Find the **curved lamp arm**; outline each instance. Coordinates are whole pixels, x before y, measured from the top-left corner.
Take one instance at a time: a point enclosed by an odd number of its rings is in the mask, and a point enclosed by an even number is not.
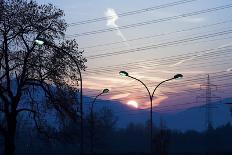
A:
[[[168,81],[170,81],[176,79],[183,78],[183,75],[181,74],[177,74],[175,75],[174,76],[174,77],[163,81],[158,84],[153,91],[152,96],[151,94],[151,98],[153,98],[155,92],[158,87],[162,84]]]
[[[44,45],[44,44],[55,48],[62,51],[63,52],[70,57],[70,58],[75,64],[77,68],[79,74],[80,80],[80,116],[81,122],[80,120],[81,126],[81,154],[83,154],[83,138],[84,140],[83,133],[83,89],[81,70],[79,64],[73,56],[66,51],[61,48],[56,46],[52,43],[51,43],[46,40],[42,38],[36,38],[35,43],[39,45]]]
[[[166,80],[165,80],[159,83],[155,88],[152,93],[151,98],[153,98],[155,92],[158,87],[162,84],[168,81],[170,81],[176,78],[171,78]]]
[[[110,92],[109,91],[109,89],[105,88],[107,89],[103,89],[103,91],[96,96],[95,97],[93,101],[92,102],[91,107],[91,111],[92,111],[94,104],[97,98],[103,94]]]
[[[91,105],[91,109],[93,109],[94,104],[97,98],[103,94],[103,92],[101,92],[101,93],[96,96],[95,96],[94,100],[93,100]]]
[[[145,84],[145,83],[141,81],[141,80],[136,78],[129,75],[126,76],[129,77],[140,82],[146,89],[149,95],[151,101],[152,97],[151,94],[148,88]]]

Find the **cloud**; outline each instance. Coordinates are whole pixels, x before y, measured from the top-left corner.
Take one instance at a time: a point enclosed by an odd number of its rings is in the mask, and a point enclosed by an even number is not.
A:
[[[205,71],[178,71],[184,74],[200,74],[205,73]],[[177,74],[177,72],[175,71],[161,70],[159,71],[165,73]]]
[[[120,30],[118,24],[117,26],[116,22],[119,18],[117,14],[114,9],[110,8],[107,8],[107,11],[105,13],[106,19],[107,17],[107,22],[106,26],[110,27],[111,28],[115,28],[116,32],[116,35],[120,36],[123,41],[124,41],[127,46],[129,46],[129,43],[128,45],[127,40]]]
[[[148,74],[152,72],[152,71],[156,71],[154,72],[158,71],[151,68],[149,71],[148,69],[144,71],[139,72],[141,71],[138,71],[130,73],[130,74],[139,79],[142,79],[148,81],[158,82],[166,80],[167,79],[159,77],[152,75],[154,74],[150,75]]]
[[[83,81],[85,88],[88,89],[96,90],[96,88],[105,88],[106,86],[102,83],[98,83],[94,81]],[[107,84],[108,88],[110,88],[109,84],[108,86]]]
[[[232,71],[232,66],[231,68],[229,68],[225,71],[229,72]]]
[[[110,99],[119,99],[127,97],[131,94],[130,93],[127,93],[123,94],[119,94],[111,96]]]
[[[219,48],[228,47],[232,46],[232,42],[229,43],[225,44],[224,44],[218,47]]]
[[[89,76],[86,78],[93,80],[108,82],[113,83],[128,82],[124,80],[125,79],[112,77],[97,76]]]
[[[185,62],[193,59],[194,57],[191,58],[183,60],[181,60],[178,62],[171,65],[168,66],[170,67],[174,67],[179,65]]]
[[[168,99],[168,96],[154,96],[153,103],[153,107],[156,107],[162,103],[160,102],[162,102],[167,99]],[[142,109],[145,109],[150,108],[150,101],[146,102],[144,104],[140,104],[140,106],[138,106]]]
[[[231,47],[232,46],[232,42],[226,44],[224,44],[220,46],[219,46],[216,48],[212,50],[207,51],[203,53],[198,54],[195,56],[193,56],[189,58],[182,60],[181,60],[176,63],[169,65],[169,67],[174,67],[179,65],[187,61],[190,61],[205,54],[208,54],[215,51],[219,49],[222,49],[227,47]]]
[[[195,18],[188,18],[190,17],[182,19],[186,22],[193,23],[200,23],[205,21],[205,19],[201,17]]]
[[[156,97],[153,102],[153,106],[158,106],[160,103],[168,98],[168,96],[158,96],[160,97]]]

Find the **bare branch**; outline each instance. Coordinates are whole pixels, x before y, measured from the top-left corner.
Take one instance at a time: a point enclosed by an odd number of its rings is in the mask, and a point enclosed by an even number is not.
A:
[[[36,113],[36,111],[31,109],[25,108],[20,109],[16,110],[16,112],[17,114],[23,111],[31,112],[32,113]]]
[[[0,112],[5,112],[4,109],[0,108]]]

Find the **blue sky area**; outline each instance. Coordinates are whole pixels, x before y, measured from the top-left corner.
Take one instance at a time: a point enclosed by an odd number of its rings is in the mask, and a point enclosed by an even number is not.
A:
[[[84,55],[88,58],[87,69],[83,74],[84,84],[84,95],[89,96],[95,96],[105,88],[109,88],[111,93],[101,96],[101,99],[117,101],[132,108],[136,108],[140,109],[149,108],[149,102],[146,90],[141,84],[134,80],[119,76],[118,72],[125,69],[130,75],[140,79],[152,90],[160,82],[173,76],[178,73],[184,74],[184,78],[180,80],[173,80],[162,85],[155,94],[153,111],[168,113],[175,111],[179,111],[204,104],[205,100],[198,100],[197,97],[205,95],[205,89],[203,85],[208,82],[218,86],[212,89],[212,96],[218,96],[223,99],[231,97],[231,91],[232,83],[231,78],[232,72],[231,53],[232,43],[232,22],[231,18],[232,10],[232,0],[226,0],[142,0],[118,0],[116,1],[103,0],[36,0],[41,4],[51,3],[65,12],[65,19],[69,25],[66,35],[66,39],[77,39],[80,49],[84,49]],[[135,101],[138,105],[128,105],[128,101]],[[209,74],[209,81],[206,80]]]

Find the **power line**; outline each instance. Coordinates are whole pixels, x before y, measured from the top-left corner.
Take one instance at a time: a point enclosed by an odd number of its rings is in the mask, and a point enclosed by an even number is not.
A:
[[[206,59],[202,59],[204,60],[208,60],[208,58],[212,57],[210,58],[214,58],[215,56],[223,56],[227,58],[228,58],[228,63],[226,61],[226,59],[224,59],[221,61],[215,61],[215,59],[213,59],[210,63],[210,61],[205,63],[201,62],[203,63],[199,63],[191,65],[185,65],[187,69],[189,68],[193,69],[195,65],[197,67],[202,67],[200,68],[205,67],[209,65],[204,66],[206,65],[200,65],[203,64],[212,64],[208,67],[223,65],[227,64],[230,64],[229,61],[231,59],[229,59],[231,52],[229,51],[224,52],[221,50],[220,50],[216,52],[216,55],[215,54],[215,52],[207,53],[210,54],[207,58],[206,56]],[[96,70],[96,73],[100,73],[98,72],[104,73],[104,69],[102,70]],[[199,74],[196,79],[195,80],[195,81],[199,81],[201,79],[205,79],[203,78],[199,78]],[[167,62],[168,60],[163,59],[164,62]],[[197,60],[203,60],[201,59],[203,58],[199,59],[199,57]],[[218,62],[224,62],[222,63],[216,63]],[[105,73],[110,75],[109,73],[105,72]],[[229,71],[228,74],[230,74]],[[193,82],[192,79],[191,81]],[[168,84],[171,85],[173,84]],[[196,62],[195,60],[194,62]],[[221,76],[220,74],[219,76]],[[180,83],[182,83],[181,81]]]
[[[196,102],[191,102],[193,103],[188,103],[178,104],[174,104],[163,106],[158,107],[154,107],[155,112],[157,110],[161,110],[168,109],[169,111],[169,108],[172,108],[173,111],[178,110],[174,107],[179,106],[183,106],[184,105],[198,103]],[[133,109],[127,110],[117,111],[117,113],[132,112],[146,111],[148,109],[146,108],[144,109]],[[172,101],[177,101],[177,99],[176,99]],[[183,109],[184,108],[185,110],[185,107],[180,108]],[[232,84],[230,85],[231,87],[232,85]],[[225,86],[226,88],[226,85]]]
[[[166,112],[175,111],[179,109],[178,106],[181,106],[180,108],[182,109],[186,109],[186,107],[182,107],[183,106],[186,105],[192,105],[197,104],[197,102],[187,102],[189,103],[184,103],[174,104],[162,106],[157,107],[153,107],[153,112],[159,111],[163,111],[165,110]],[[114,114],[117,114],[128,113],[127,115],[137,115],[137,114],[148,110],[150,108],[146,108],[142,109],[130,109],[126,110],[114,111]],[[219,103],[214,103],[217,104],[221,104]],[[188,107],[191,108],[195,106],[193,106],[192,107]],[[129,113],[127,112],[131,112]],[[173,109],[170,109],[171,108]]]
[[[158,37],[169,35],[182,32],[186,32],[188,31],[200,29],[204,28],[208,28],[211,27],[225,24],[230,23],[232,22],[232,20],[227,20],[219,22],[218,22],[211,24],[207,24],[200,26],[188,28],[175,31],[167,32],[168,33],[163,33],[152,35],[140,37],[129,39],[128,39],[125,41],[121,41],[106,43],[98,44],[90,46],[83,47],[80,49],[89,49],[99,47],[105,46],[118,44],[127,42],[131,42],[139,40],[148,39]]]
[[[186,95],[190,95],[194,93],[195,94],[200,90],[196,89],[189,90],[189,88],[187,89],[181,90],[177,92],[167,92],[163,91],[162,94],[158,94],[154,95],[157,97],[164,96],[174,96],[176,98],[180,98],[180,96],[176,96],[177,94]],[[123,91],[125,92],[121,91],[113,91],[117,94],[130,93],[132,94],[136,92],[141,91],[141,89],[133,88],[137,90],[135,90]],[[147,99],[146,94],[145,92],[144,95],[135,95],[137,96],[132,98],[134,99]],[[221,86],[222,87],[231,87],[231,83],[227,83]],[[166,88],[170,88],[169,89],[171,88],[167,86]],[[221,82],[225,83],[224,81]],[[190,84],[189,86],[191,86]],[[231,77],[230,78],[231,80]]]
[[[125,54],[132,53],[140,51],[143,51],[153,49],[167,47],[183,43],[185,43],[193,41],[200,40],[208,38],[211,38],[224,35],[231,34],[232,32],[231,28],[230,30],[222,31],[214,33],[207,34],[203,35],[196,36],[194,37],[186,38],[178,40],[172,41],[157,44],[147,45],[149,46],[144,46],[136,48],[126,50],[122,50],[114,52],[110,52],[99,54],[93,55],[86,57],[89,59],[94,59],[106,57],[112,56]]]
[[[188,80],[184,80],[184,78],[181,82],[180,80],[179,82],[174,84],[174,83],[165,84],[167,85],[166,88],[182,88],[188,85],[190,86],[196,84],[196,82],[203,80],[201,79],[203,78],[190,79],[187,77],[185,78]],[[134,84],[130,84],[129,90],[128,88],[126,91],[122,91],[120,92],[122,93],[131,92],[135,91],[133,92],[140,90],[138,86],[139,85]],[[216,78],[228,78],[229,81],[231,77],[231,73],[226,73],[228,74],[224,74],[216,76],[215,77]],[[154,85],[154,83],[150,82],[149,81],[148,85]],[[118,89],[123,88],[123,86],[119,87],[115,87]],[[216,64],[213,66],[218,66],[221,64]],[[113,91],[119,93],[120,91]],[[224,62],[223,66],[225,64]],[[214,78],[214,77],[212,78],[213,80]],[[138,89],[133,89],[136,88]],[[227,64],[229,64],[228,62]],[[89,92],[91,92],[90,90]]]
[[[138,85],[133,85],[131,86],[130,84],[130,88],[132,89],[128,89],[125,91],[119,91],[115,90],[112,92],[116,92],[116,94],[126,93],[130,92],[128,93],[133,93],[138,91],[142,89],[138,88]],[[225,83],[226,77],[229,81],[231,78],[232,74],[221,74],[223,75],[213,76],[213,79],[220,78],[219,80],[215,81],[216,82],[219,84],[218,82],[219,82],[223,81],[221,82]],[[191,86],[191,83],[185,82],[186,81],[182,82],[181,82],[173,84],[171,83],[164,87],[171,88],[171,86],[175,86],[175,88],[181,87],[182,88],[187,85],[190,86]],[[184,89],[186,90],[180,90],[181,94],[188,93],[192,93],[196,91],[199,91],[194,89],[192,90],[190,90],[186,89],[188,90]],[[169,95],[174,95],[179,93],[180,92],[175,93],[177,92],[162,92],[162,94]],[[229,86],[229,84],[223,84],[220,86],[224,87]],[[135,97],[141,98],[138,95]],[[162,95],[155,95],[158,96],[164,96]],[[139,95],[142,96],[144,95]]]
[[[226,50],[227,50],[227,48],[231,48],[232,46],[232,45],[229,45],[225,46],[213,48],[210,48],[199,51],[195,51],[185,54],[183,54],[172,56],[163,57],[158,59],[157,58],[153,58],[144,60],[141,60],[133,62],[129,62],[115,65],[111,65],[103,67],[96,67],[91,69],[90,71],[92,70],[99,71],[97,72],[108,69],[112,70],[112,67],[122,67],[127,66],[125,67],[132,66],[133,66],[137,64],[148,63],[153,63],[156,67],[156,65],[160,65],[167,64],[167,62],[172,63],[185,59],[189,58],[190,57],[198,56],[198,55],[202,56],[206,54],[214,54],[219,52],[220,53]],[[228,49],[228,50],[232,50],[230,49]],[[155,61],[155,65],[154,63]]]
[[[167,91],[163,91],[160,93],[155,94],[156,97],[168,96],[172,96],[174,98],[180,98],[182,97],[177,94],[181,94],[183,98],[184,97],[187,97],[182,95],[186,95],[197,94],[195,93],[200,91],[197,89],[193,89],[193,87],[190,91],[189,88],[186,88],[186,89],[178,91],[179,92]],[[113,92],[112,96],[115,95],[119,94],[130,93],[132,97],[133,95],[134,97],[132,98],[134,99],[138,99],[138,100],[142,99],[144,99],[142,100],[147,99],[145,91],[143,95],[141,94],[142,95],[138,95],[134,94],[139,91],[143,91],[143,90],[136,88],[132,89],[134,90],[125,91],[121,91],[113,90]],[[221,81],[222,82],[223,82],[220,87],[222,88],[231,87],[232,85],[231,83],[227,83],[225,84],[224,85],[225,81]],[[170,88],[169,89],[171,88],[167,86],[166,88]],[[187,86],[191,86],[193,85],[189,85]],[[93,97],[95,96],[91,96],[89,97]],[[221,82],[219,81],[217,81],[217,82]],[[219,84],[221,83],[217,83]],[[136,95],[135,97],[134,95]],[[113,98],[112,100],[114,100]],[[116,98],[115,100],[117,100]]]
[[[196,83],[197,79],[198,78],[192,79],[194,78],[190,79],[192,78],[187,78],[187,80],[178,81],[178,83],[174,82],[176,83],[169,83],[164,86],[167,88],[177,88],[179,87],[183,88],[185,86],[194,84],[195,81]],[[224,74],[217,76],[215,76],[211,79],[216,79],[220,78],[221,80],[216,80],[220,82],[223,78],[228,78],[229,81],[230,79],[230,78],[232,75],[231,73],[226,73],[228,74]],[[133,90],[135,92],[139,90],[141,90],[139,89],[143,87],[139,87],[138,84],[131,84],[130,87],[131,88],[129,88],[125,91],[122,92],[127,92]],[[154,85],[154,83],[150,82],[149,81],[148,85]],[[199,79],[198,81],[202,81],[202,79]],[[119,88],[124,88],[122,87],[116,87]],[[119,91],[117,92],[121,92],[123,91]]]
[[[190,102],[192,103],[188,103],[174,104],[164,106],[154,107],[153,106],[153,111],[156,112],[163,112],[161,111],[165,112],[163,111],[168,112],[175,111],[179,109],[186,109],[187,108],[182,106],[184,105],[192,105],[198,102]],[[125,110],[115,111],[113,112],[117,114],[122,113],[127,113],[129,114],[126,115],[135,115],[141,112],[146,111],[147,111],[147,108],[143,108],[145,109],[133,109]],[[176,99],[172,101],[177,101],[177,99]],[[180,106],[182,107],[178,108],[178,106]],[[132,112],[134,113],[130,113],[127,112]],[[190,106],[189,108],[191,108]],[[173,109],[170,109],[171,108]]]
[[[224,56],[229,58],[229,55],[231,52],[229,51],[224,52],[221,50],[220,50],[216,52],[216,55],[215,54],[215,52],[207,53],[211,55],[208,56],[214,58],[214,56],[220,56]],[[217,61],[214,60],[216,59],[212,60],[212,62],[207,62],[207,64],[211,64],[212,65],[208,67],[223,65],[224,64],[229,64],[231,63],[216,63],[221,61]],[[204,67],[206,66],[201,66],[201,64],[206,64],[204,63],[198,63],[194,65],[197,65],[198,68],[200,64],[200,67]],[[193,65],[187,65],[187,68],[193,68]],[[102,74],[102,70],[98,70],[97,72],[96,70],[96,73],[99,72],[97,73],[101,72]],[[168,60],[163,59],[163,62],[167,62]],[[196,77],[199,77],[195,80],[200,80],[199,76]],[[223,62],[227,61],[225,60],[226,59],[222,60],[222,62]],[[204,59],[202,60],[206,60],[208,59]],[[231,59],[227,59],[229,60]],[[172,85],[171,83],[170,85]]]
[[[232,7],[232,4],[226,4],[228,5],[224,5],[212,8],[207,9],[194,12],[187,13],[179,15],[163,18],[161,18],[153,20],[142,22],[140,22],[132,24],[121,26],[120,26],[117,28],[109,28],[97,30],[85,32],[79,34],[67,35],[67,38],[75,37],[79,37],[84,36],[91,35],[95,34],[108,32],[113,31],[120,29],[125,29],[137,27],[146,25],[153,24],[157,23],[164,22],[177,19],[189,17],[201,14],[210,13],[208,12],[213,12],[230,8]]]
[[[129,71],[145,65],[147,69],[152,67],[154,71],[157,71],[157,69],[159,70],[165,67],[168,66],[175,64],[181,61],[184,63],[190,61],[190,59],[193,60],[195,59],[194,63],[201,60],[210,60],[210,58],[219,57],[223,57],[228,56],[232,53],[231,52],[232,49],[225,49],[223,50],[218,50],[214,52],[209,52],[209,50],[205,50],[204,52],[206,52],[208,51],[207,55],[199,54],[196,53],[192,54],[187,54],[181,57],[179,57],[168,59],[160,59],[162,60],[156,59],[158,60],[154,59],[145,60],[147,61],[141,63],[137,62],[128,64],[129,65],[113,66],[114,65],[100,68],[94,68],[90,70],[87,70],[86,75],[96,74],[100,72],[102,73],[100,74],[105,74],[112,73],[112,70],[120,70],[126,66],[127,70]],[[173,66],[170,67],[172,68],[177,68],[178,66],[179,65]],[[181,67],[186,67],[192,64],[188,64],[184,66]],[[164,67],[160,67],[163,66],[165,66]],[[222,55],[223,54],[225,55]],[[157,68],[158,67],[160,68]]]
[[[139,14],[147,12],[156,10],[170,7],[178,5],[187,3],[196,1],[198,0],[179,0],[181,1],[177,1],[173,2],[160,5],[146,8],[141,9],[127,12],[121,13],[118,14],[118,17],[123,17],[132,15]],[[90,19],[77,22],[73,23],[70,23],[69,26],[76,26],[86,24],[93,23],[97,22],[102,21],[113,18],[112,16],[108,16],[106,17],[102,17]]]
[[[113,51],[128,50],[124,48],[126,47],[124,46],[119,46],[115,48],[112,47],[110,48],[96,49],[88,50],[88,52],[85,52],[86,56],[87,57],[92,55],[88,55],[88,53],[91,53],[96,52],[102,54],[100,53],[105,53],[109,51],[115,52]],[[203,40],[196,40],[192,42],[181,43],[181,46],[185,46],[199,43],[203,43],[210,42],[218,41],[227,40],[232,38],[232,36],[224,37],[223,38],[223,34],[221,38],[219,37],[211,39],[204,40],[203,42],[201,41]],[[144,46],[148,46],[152,44],[155,44],[153,43],[157,41],[156,40],[152,40],[150,41],[143,41],[143,43],[139,44],[138,42],[135,47],[134,45],[130,46],[134,48]],[[180,37],[175,37],[177,36],[173,37],[171,37],[160,40],[158,41],[161,42],[168,42],[173,40],[174,37],[174,39],[179,38],[180,40]],[[184,38],[198,35],[202,35],[202,32],[198,33],[196,33],[188,35],[182,35],[181,38],[183,37]],[[208,34],[213,32],[217,32],[219,30],[209,30],[211,31],[206,31],[205,34]],[[231,29],[232,27],[226,27],[228,28],[223,28],[224,30]],[[220,30],[222,29],[221,27]]]

